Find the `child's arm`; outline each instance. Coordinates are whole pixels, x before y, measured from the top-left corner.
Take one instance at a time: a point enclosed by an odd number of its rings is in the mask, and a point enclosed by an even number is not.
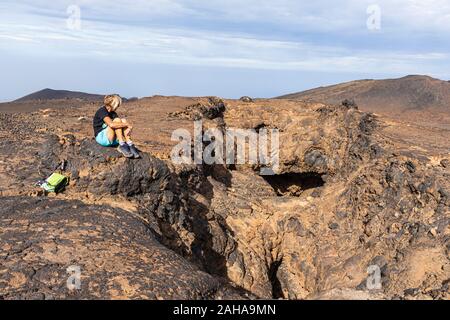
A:
[[[120,129],[128,128],[130,125],[126,123],[120,122],[115,122],[109,117],[105,117],[103,120],[106,124],[108,126],[113,130]]]

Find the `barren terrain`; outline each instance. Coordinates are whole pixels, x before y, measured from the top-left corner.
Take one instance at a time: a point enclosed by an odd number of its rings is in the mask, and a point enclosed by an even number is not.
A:
[[[125,103],[119,113],[134,124],[135,142],[145,154],[141,160],[123,160],[116,151],[99,147],[93,139],[91,119],[100,104],[78,100],[29,101],[0,105],[0,298],[61,299],[69,298],[136,299],[219,299],[223,298],[344,299],[450,299],[450,153],[449,128],[429,122],[370,114],[344,105],[279,99],[254,101],[224,100],[225,112],[214,112],[222,102],[218,99],[156,96]],[[171,141],[172,131],[179,128],[194,129],[192,120],[200,118],[209,126],[249,129],[274,128],[281,130],[280,171],[276,176],[263,177],[256,166],[188,165],[174,166],[168,157],[175,142]],[[71,182],[66,192],[46,197],[34,184],[49,175],[64,159]],[[67,267],[78,264],[82,269],[81,290],[69,291],[66,287]],[[366,285],[370,265],[381,269],[382,289],[369,290]]]

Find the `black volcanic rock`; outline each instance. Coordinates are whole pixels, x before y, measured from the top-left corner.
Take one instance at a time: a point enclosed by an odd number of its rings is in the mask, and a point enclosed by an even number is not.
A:
[[[240,294],[215,278],[203,272],[172,251],[161,245],[149,230],[144,221],[124,210],[107,206],[87,205],[81,201],[55,200],[44,198],[20,197],[3,197],[0,209],[0,244],[0,299],[118,299],[122,298],[143,299],[211,299],[219,297],[239,298]],[[71,290],[66,283],[75,284],[74,280],[70,280],[70,267],[80,267],[80,288]]]
[[[251,103],[255,101],[251,98],[252,97],[247,96],[244,96],[239,99],[239,100],[246,103]]]

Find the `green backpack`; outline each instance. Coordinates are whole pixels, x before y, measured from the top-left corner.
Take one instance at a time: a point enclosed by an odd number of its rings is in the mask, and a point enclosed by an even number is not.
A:
[[[66,186],[67,186],[69,182],[67,177],[58,173],[53,173],[50,177],[46,179],[44,183],[41,186],[44,190],[50,193],[52,192],[57,193],[63,191]]]

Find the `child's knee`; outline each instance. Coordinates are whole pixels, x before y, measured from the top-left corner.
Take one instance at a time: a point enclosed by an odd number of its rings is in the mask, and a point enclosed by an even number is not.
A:
[[[112,121],[115,123],[121,123],[122,121],[122,119],[118,118],[116,118]]]

